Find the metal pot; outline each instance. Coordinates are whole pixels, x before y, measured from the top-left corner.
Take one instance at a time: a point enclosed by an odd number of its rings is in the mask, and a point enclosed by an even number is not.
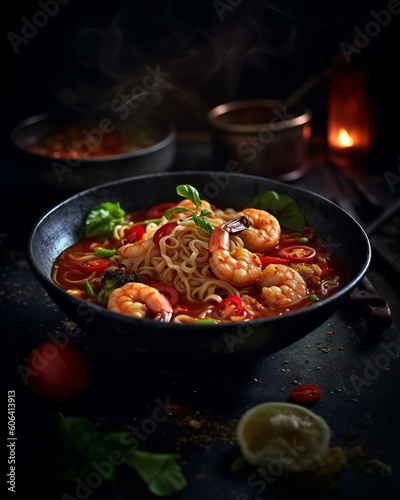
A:
[[[135,117],[133,124],[139,129],[157,137],[157,141],[153,145],[130,152],[100,157],[88,157],[76,159],[70,158],[55,158],[49,155],[39,154],[30,151],[29,147],[42,138],[63,127],[75,127],[80,123],[78,118],[47,113],[44,113],[28,118],[17,125],[11,132],[11,140],[17,152],[21,158],[21,164],[25,167],[21,174],[29,178],[31,183],[54,190],[72,193],[87,188],[104,183],[135,175],[156,173],[168,170],[175,158],[176,150],[176,130],[172,123],[163,117],[156,115],[148,115],[141,117]],[[93,136],[92,139],[82,136],[84,142],[95,139],[101,141],[108,130],[119,130],[124,124],[108,117],[101,117],[97,119],[92,119],[91,126],[85,133]],[[104,128],[107,119],[108,128]]]
[[[299,105],[287,108],[283,102],[276,100],[258,99],[260,100],[240,100],[219,105],[210,110],[207,117],[211,130],[214,156],[218,164],[225,163],[228,170],[239,167],[243,173],[250,174],[286,181],[297,179],[308,170],[308,148],[311,131],[311,120],[312,114],[310,110]]]

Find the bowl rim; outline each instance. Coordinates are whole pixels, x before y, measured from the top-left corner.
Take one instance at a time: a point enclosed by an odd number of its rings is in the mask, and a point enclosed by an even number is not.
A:
[[[278,109],[285,105],[284,101],[276,99],[243,99],[223,103],[216,106],[209,110],[207,114],[207,120],[213,129],[226,132],[241,133],[258,133],[261,129],[272,130],[275,132],[301,126],[309,123],[312,117],[312,113],[311,109],[303,105],[292,106],[293,109],[298,109],[298,113],[295,117],[282,120],[276,120],[263,123],[249,123],[243,124],[221,123],[218,118],[231,112],[245,109],[251,107],[267,108]],[[284,127],[277,126],[283,123]]]
[[[225,331],[233,327],[240,328],[241,325],[255,326],[259,324],[272,323],[288,317],[293,318],[301,318],[309,314],[310,310],[330,308],[332,304],[343,301],[364,277],[370,265],[372,257],[372,248],[367,233],[358,221],[341,207],[323,196],[308,189],[290,185],[290,189],[319,199],[324,203],[334,206],[337,211],[341,212],[351,219],[358,228],[365,241],[367,251],[361,268],[355,277],[336,292],[322,301],[312,303],[307,307],[287,312],[280,316],[228,323],[212,324],[195,324],[196,331],[205,332],[218,332]],[[70,196],[45,212],[39,217],[32,227],[28,237],[27,250],[27,260],[32,272],[45,288],[49,287],[57,294],[63,295],[78,307],[83,301],[70,295],[54,283],[51,278],[36,265],[33,255],[33,244],[35,235],[46,219],[72,201],[83,197],[100,189],[119,185],[131,181],[136,182],[142,178],[153,178],[171,176],[179,178],[188,175],[198,175],[211,176],[215,175],[215,171],[197,171],[188,170],[182,171],[159,172],[152,174],[144,174],[132,176],[91,187]],[[168,329],[186,330],[190,325],[184,323],[161,323],[147,318],[139,319],[107,310],[99,305],[85,302],[88,307],[92,307],[109,318],[140,325],[153,326],[154,330],[160,327]],[[283,182],[248,174],[234,173],[232,175],[248,178],[255,181],[260,180],[266,181],[278,187],[283,185]]]
[[[162,116],[151,116],[151,119],[165,126],[166,131],[161,140],[150,146],[135,151],[112,155],[95,157],[69,158],[55,158],[51,156],[34,152],[27,149],[21,145],[18,136],[25,128],[41,123],[49,122],[50,123],[54,120],[62,120],[66,122],[77,120],[76,118],[59,114],[59,115],[48,112],[44,112],[29,117],[21,121],[13,127],[10,133],[11,141],[14,147],[21,151],[32,156],[49,160],[56,161],[91,163],[100,163],[105,161],[130,159],[147,155],[158,151],[173,143],[176,139],[177,133],[176,127],[169,120]]]

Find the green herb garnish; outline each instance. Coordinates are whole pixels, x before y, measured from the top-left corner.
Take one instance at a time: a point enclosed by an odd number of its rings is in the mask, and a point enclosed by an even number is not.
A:
[[[96,294],[93,289],[88,279],[86,279],[85,283],[85,287],[88,294],[91,298],[96,298]]]
[[[295,201],[292,197],[288,195],[278,194],[277,192],[270,190],[260,195],[247,204],[247,206],[264,210],[270,213],[276,217],[282,227],[296,231],[301,231],[306,224],[305,216],[304,215]]]
[[[172,214],[175,213],[191,212],[193,214],[187,218],[187,220],[193,220],[196,226],[201,230],[209,234],[211,234],[213,230],[213,227],[205,217],[213,213],[207,209],[203,209],[199,212],[201,201],[198,191],[194,187],[184,184],[186,185],[180,185],[176,187],[176,192],[181,196],[192,201],[195,206],[195,210],[191,210],[187,208],[183,207],[177,207],[170,209],[165,212],[165,216],[168,220]]]
[[[104,202],[91,209],[87,216],[85,224],[85,237],[100,236],[108,236],[116,225],[124,222],[124,217],[127,213],[120,206],[119,202]]]
[[[193,323],[196,324],[219,324],[219,320],[211,318],[205,318],[203,319],[198,319]]]
[[[98,257],[105,258],[109,258],[117,254],[118,254],[118,250],[114,249],[108,249],[101,247],[96,247],[94,250],[94,255]]]

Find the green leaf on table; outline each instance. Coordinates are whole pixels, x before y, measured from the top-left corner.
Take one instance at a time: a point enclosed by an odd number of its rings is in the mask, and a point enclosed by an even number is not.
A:
[[[301,231],[306,224],[305,216],[296,202],[291,196],[277,193],[277,192],[270,190],[258,196],[248,203],[249,207],[261,209],[270,213],[276,217],[282,227],[296,231]]]
[[[56,459],[59,464],[61,478],[66,483],[70,483],[74,481],[79,477],[85,477],[90,473],[95,471],[93,463],[109,463],[109,448],[103,444],[104,439],[103,435],[98,432],[92,422],[86,418],[80,417],[66,417],[59,420],[58,427],[62,446]],[[106,481],[113,482],[116,478],[116,469],[111,464],[103,472],[103,476]]]
[[[146,484],[150,492],[157,496],[168,496],[185,488],[187,483],[179,465],[172,454],[160,454],[133,449],[126,441],[126,432],[117,432],[105,433],[99,432],[91,421],[82,417],[64,417],[59,420],[58,426],[62,447],[54,461],[63,480],[67,483],[73,483],[78,478],[84,479],[89,473],[98,472],[98,466],[102,467],[102,476],[106,482],[111,483],[117,480],[118,466],[124,464],[134,469]]]
[[[126,463],[134,468],[147,485],[150,492],[157,496],[168,496],[185,488],[187,484],[186,480],[182,473],[180,466],[176,462],[173,454],[156,454],[144,451],[136,450],[132,450],[125,454]]]
[[[97,431],[93,423],[85,417],[62,417],[58,423],[58,430],[63,446],[77,453],[83,452],[92,443],[96,440]]]
[[[126,432],[112,432],[104,435],[102,443],[108,448],[109,452],[120,452],[122,456],[133,448],[130,442],[126,443]]]

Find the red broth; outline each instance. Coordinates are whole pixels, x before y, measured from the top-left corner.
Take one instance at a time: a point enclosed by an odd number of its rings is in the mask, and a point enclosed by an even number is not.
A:
[[[194,302],[187,299],[183,294],[179,294],[177,302],[172,305],[173,312],[172,321],[179,315],[187,315],[187,322],[199,320],[238,321],[277,316],[290,311],[312,306],[314,302],[325,299],[342,287],[344,283],[344,277],[340,264],[333,252],[318,237],[311,228],[305,227],[302,232],[290,233],[283,230],[279,243],[274,249],[266,254],[258,254],[262,263],[263,268],[271,262],[282,263],[304,272],[304,263],[311,276],[303,275],[307,285],[307,298],[287,307],[276,307],[266,304],[257,286],[246,287],[244,291],[239,289],[246,306],[245,312],[238,315],[231,312],[221,316],[216,314],[217,304],[201,301]],[[127,242],[123,239],[118,241],[109,236],[108,238],[83,238],[62,252],[54,262],[52,274],[53,279],[58,286],[81,299],[90,302],[96,302],[96,298],[89,295],[86,280],[90,282],[94,294],[98,293],[101,287],[101,279],[105,272],[104,267],[108,267],[106,262],[94,262],[94,267],[82,270],[81,259],[88,259],[94,261],[99,258],[94,255],[94,248],[101,247],[108,249],[117,249]],[[133,221],[143,220],[146,212],[131,214],[127,214],[125,218],[131,225]],[[112,256],[109,260],[109,267],[113,264]],[[151,311],[147,317],[152,318]]]
[[[129,153],[149,147],[156,143],[160,139],[154,134],[150,135],[149,133],[143,130],[138,130],[128,127],[125,129],[115,127],[105,134],[91,125],[76,125],[68,128],[61,128],[42,138],[38,141],[27,147],[27,150],[35,154],[57,158],[62,158],[79,159],[105,157]]]

